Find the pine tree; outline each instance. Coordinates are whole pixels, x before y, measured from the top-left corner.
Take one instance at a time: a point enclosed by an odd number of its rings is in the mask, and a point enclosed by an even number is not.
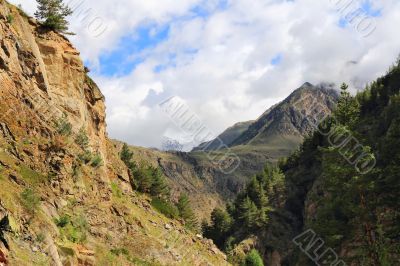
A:
[[[208,225],[205,223],[202,225],[203,229],[203,233],[205,237],[209,238],[214,240],[214,242],[218,247],[223,248],[228,234],[232,227],[232,219],[229,214],[225,211],[221,209],[217,208],[215,208],[211,214],[211,223],[212,224]]]
[[[180,217],[185,221],[185,225],[190,229],[194,229],[198,226],[197,220],[193,211],[190,205],[190,201],[187,195],[185,194],[181,194],[178,201],[177,205],[176,205],[178,209]]]
[[[135,181],[137,188],[137,190],[143,193],[150,193],[153,183],[152,171],[149,166],[147,166],[143,163],[141,163],[133,173],[133,178]]]
[[[63,33],[67,33],[68,29],[68,22],[65,18],[73,13],[73,12],[69,7],[64,4],[62,0],[37,0],[38,5],[38,9],[35,13],[35,17],[41,22],[43,26],[49,29]]]
[[[243,261],[242,266],[264,266],[263,261],[258,251],[254,249],[252,249],[246,257],[244,263]]]
[[[128,166],[132,160],[133,156],[133,152],[131,152],[127,144],[125,142],[124,144],[121,151],[120,156],[121,160]]]
[[[169,196],[169,188],[166,182],[166,180],[162,172],[159,168],[155,168],[151,166],[150,165],[149,170],[151,175],[152,183],[150,191],[150,195],[162,198],[168,196]]]
[[[346,126],[352,127],[355,123],[359,117],[360,112],[360,108],[358,103],[356,99],[353,97],[351,95],[348,91],[348,85],[344,83],[341,86],[341,95],[337,105],[337,108],[334,114],[338,122],[343,125]]]
[[[253,201],[247,196],[242,202],[239,207],[239,218],[240,220],[246,228],[250,229],[254,228],[254,226],[256,222],[258,211],[257,207]]]

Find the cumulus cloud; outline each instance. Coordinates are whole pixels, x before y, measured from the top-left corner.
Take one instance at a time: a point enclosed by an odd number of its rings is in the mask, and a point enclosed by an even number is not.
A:
[[[293,1],[275,0],[145,0],[122,0],[113,2],[102,0],[65,0],[73,6],[83,2],[71,19],[71,30],[78,34],[71,39],[81,52],[84,59],[94,70],[92,74],[106,95],[109,132],[111,136],[136,145],[160,147],[163,135],[178,131],[157,106],[158,102],[175,95],[183,98],[209,129],[217,134],[235,122],[253,119],[305,82],[349,82],[354,91],[362,89],[366,84],[384,73],[399,54],[400,40],[396,27],[400,22],[400,2],[396,0],[371,1],[367,0],[330,1],[300,0]],[[355,22],[363,16],[368,18],[375,23],[376,29],[366,37]],[[128,71],[114,72],[103,65],[116,58]],[[362,14],[340,9],[339,2],[351,2],[362,9]],[[34,0],[13,0],[14,4],[20,2],[28,12],[34,12]],[[167,30],[163,36],[155,38],[162,29]]]

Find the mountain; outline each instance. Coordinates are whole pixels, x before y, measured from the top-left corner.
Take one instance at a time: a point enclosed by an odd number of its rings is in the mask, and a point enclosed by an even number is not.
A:
[[[196,147],[191,151],[209,151],[219,149],[221,145],[228,145],[228,146],[244,132],[245,132],[254,121],[248,121],[244,122],[240,122],[227,129],[222,133],[215,139],[211,141],[202,143],[197,147]]]
[[[266,265],[398,265],[400,260],[400,226],[399,222],[400,208],[399,200],[400,192],[399,164],[400,148],[400,59],[384,75],[368,85],[365,90],[352,97],[346,84],[342,85],[340,99],[333,113],[318,123],[318,130],[306,138],[298,150],[276,166],[268,165],[248,182],[247,187],[240,192],[226,210],[214,210],[212,216],[221,218],[206,227],[205,235],[212,238],[220,247],[230,253],[230,257],[243,257],[246,250],[257,248],[262,255]]]
[[[239,123],[228,129],[220,135],[220,139],[226,143],[245,135],[249,135],[249,126],[255,127],[265,122],[264,126],[259,128],[260,134],[254,138],[258,141],[263,140],[256,145],[248,144],[233,146],[229,150],[238,156],[240,163],[237,169],[231,173],[225,173],[220,170],[219,165],[212,158],[224,157],[227,150],[213,150],[219,140],[208,143],[208,148],[204,151],[199,147],[191,152],[161,151],[137,147],[129,147],[134,155],[135,161],[139,162],[144,160],[161,169],[166,177],[172,190],[172,194],[175,199],[182,193],[188,194],[198,219],[209,219],[212,210],[217,207],[224,207],[225,203],[234,199],[239,192],[243,190],[247,182],[256,174],[262,170],[267,162],[275,163],[281,158],[288,156],[299,147],[304,137],[312,133],[311,122],[315,113],[329,115],[338,97],[336,91],[327,85],[313,86],[309,84],[305,84],[294,92],[285,100],[266,111],[258,120]],[[121,149],[122,144],[116,141],[116,146]],[[266,132],[266,137],[260,138]]]
[[[271,162],[275,163],[280,159],[288,156],[299,147],[305,137],[310,135],[315,129],[314,125],[318,119],[330,115],[335,105],[338,98],[338,94],[333,85],[327,84],[322,84],[315,86],[309,83],[305,83],[288,96],[285,100],[271,107],[256,120],[237,124],[221,134],[221,140],[225,140],[230,149],[214,149],[217,145],[214,143],[222,143],[218,138],[208,143],[200,145],[187,155],[195,161],[198,172],[202,175],[205,173],[211,173],[212,178],[207,178],[214,186],[223,197],[231,200],[236,194],[242,190],[250,178],[262,170],[267,162]],[[227,151],[238,156],[240,163],[235,171],[229,174],[225,174],[218,170],[218,166],[214,165],[212,161],[206,158],[215,156],[223,157]]]
[[[104,97],[95,82],[89,77],[78,52],[64,36],[41,27],[36,21],[5,1],[0,2],[0,112],[0,264],[15,265],[229,265],[224,254],[217,249],[213,243],[190,230],[182,219],[172,219],[162,214],[163,201],[155,201],[149,194],[139,193],[132,182],[132,175],[120,157],[119,150],[107,135]],[[158,186],[162,186],[162,178],[157,174]]]
[[[269,145],[274,143],[276,138],[281,137],[292,137],[301,139],[313,132],[314,128],[313,124],[315,122],[310,112],[321,113],[325,115],[330,114],[338,98],[337,92],[330,86],[324,85],[314,86],[310,83],[306,83],[293,92],[290,96],[280,103],[263,114],[254,122],[243,133],[230,143],[230,146],[245,145]]]
[[[283,101],[273,106],[261,115],[257,120],[238,123],[226,130],[215,139],[204,143],[193,149],[193,151],[209,151],[221,149],[221,143],[231,147],[242,145],[253,146],[274,146],[282,148],[292,148],[301,143],[304,137],[312,133],[315,128],[313,124],[317,122],[313,114],[318,114],[322,116],[329,115],[335,104],[339,95],[332,84],[320,84],[315,86],[307,82],[297,89]]]

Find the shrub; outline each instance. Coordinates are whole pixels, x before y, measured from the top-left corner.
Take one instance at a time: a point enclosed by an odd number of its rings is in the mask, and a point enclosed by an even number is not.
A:
[[[110,252],[117,256],[122,255],[128,256],[129,255],[129,251],[127,249],[123,248],[114,248],[116,249],[111,249]]]
[[[7,15],[6,19],[7,23],[11,24],[14,20],[14,16],[12,14],[8,14],[10,15]]]
[[[45,234],[42,232],[41,232],[37,235],[36,240],[37,242],[42,243],[44,242],[46,237],[45,238]]]
[[[22,205],[31,213],[34,214],[36,211],[39,205],[40,201],[40,199],[33,190],[28,188],[29,189],[25,189],[21,194]]]
[[[75,139],[76,144],[77,144],[84,150],[86,150],[88,147],[89,143],[89,139],[86,132],[84,128],[83,127],[79,130],[78,134]]]
[[[178,210],[174,205],[167,201],[162,199],[157,198],[153,198],[151,204],[155,209],[164,215],[169,218],[176,219],[179,217],[179,212]]]
[[[62,215],[59,219],[55,219],[55,224],[59,227],[63,228],[69,224],[70,222],[70,217],[67,215]]]
[[[74,218],[67,222],[66,217],[64,221],[65,223],[64,227],[61,227],[61,234],[67,238],[70,241],[74,243],[83,243],[86,241],[87,237],[88,224],[85,217],[81,215]]]
[[[78,159],[82,161],[85,164],[89,163],[92,160],[93,156],[91,152],[87,150],[85,150],[85,152],[79,155],[78,154]]]
[[[55,122],[57,133],[64,136],[70,136],[72,133],[72,126],[70,122],[68,120],[66,115],[64,115]]]
[[[244,262],[243,261],[242,266],[264,266],[263,261],[259,253],[256,249],[252,249],[247,255]]]
[[[91,166],[95,168],[97,168],[101,166],[102,166],[103,162],[103,161],[100,155],[98,154],[96,154],[92,159]]]
[[[79,161],[75,160],[73,163],[72,168],[72,176],[75,177],[79,177],[81,173],[81,163]]]
[[[112,194],[116,197],[119,198],[123,197],[122,196],[122,192],[118,185],[116,183],[112,182],[111,185]]]

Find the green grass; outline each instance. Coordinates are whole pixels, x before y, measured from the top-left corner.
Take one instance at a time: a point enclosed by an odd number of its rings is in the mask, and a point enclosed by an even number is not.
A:
[[[24,165],[23,165],[19,167],[19,172],[22,178],[26,181],[33,185],[39,184],[44,182],[47,181],[47,177]]]
[[[65,215],[61,217],[59,218],[61,219],[56,220],[56,224],[60,227],[60,230],[61,236],[74,243],[85,243],[87,239],[87,231],[89,227],[89,226],[86,219],[83,215],[75,216],[77,217],[70,218]]]
[[[116,198],[121,198],[122,196],[122,192],[118,185],[119,184],[117,184],[113,182],[111,184],[111,188],[113,196],[118,197]]]
[[[26,189],[21,193],[20,197],[21,196],[22,205],[32,214],[34,214],[36,211],[39,205],[40,201],[40,199],[32,189]]]
[[[178,210],[173,204],[162,199],[157,198],[153,198],[151,204],[154,208],[162,214],[169,218],[176,219],[179,217],[179,212]]]
[[[110,252],[117,256],[123,255],[127,256],[129,255],[129,251],[127,249],[123,248],[114,248],[116,249],[111,249]]]
[[[160,265],[160,264],[153,262],[151,263],[141,259],[137,258],[128,258],[129,261],[133,263],[135,264],[133,265],[142,266],[153,266]]]

